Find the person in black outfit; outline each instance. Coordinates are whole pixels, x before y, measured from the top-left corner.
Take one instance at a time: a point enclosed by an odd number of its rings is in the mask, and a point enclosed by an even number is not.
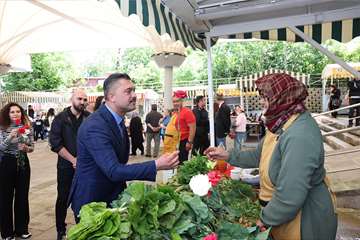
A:
[[[215,120],[215,125],[216,129],[215,130],[216,140],[216,144],[218,147],[221,143],[225,148],[226,146],[226,137],[229,133],[230,132],[231,122],[230,115],[231,111],[230,109],[224,101],[224,99],[223,95],[218,94],[220,95],[217,95],[217,102],[219,105],[219,110],[217,113]]]
[[[131,142],[132,150],[132,154],[130,155],[136,156],[136,152],[138,148],[141,151],[141,155],[144,155],[144,148],[143,144],[144,140],[143,135],[143,125],[140,117],[139,117],[137,112],[134,112],[131,119],[129,128],[130,132]]]
[[[85,110],[87,101],[86,93],[82,90],[78,89],[73,92],[71,99],[72,105],[56,116],[52,123],[50,132],[49,141],[52,150],[58,154],[57,173],[57,194],[58,192],[56,203],[56,219],[57,239],[59,240],[64,239],[66,232],[66,225],[65,221],[68,207],[68,199],[76,165],[77,149],[76,145],[77,139],[77,133],[81,123],[91,114]]]
[[[206,102],[204,96],[197,96],[195,100],[196,105],[193,110],[196,120],[196,130],[195,135],[192,152],[192,155],[196,155],[199,151],[199,154],[203,155],[204,150],[208,148],[210,145],[209,138],[208,133],[209,135],[209,119],[207,110],[205,108]]]
[[[34,132],[34,140],[35,142],[39,139],[38,138],[40,134],[41,140],[44,140],[44,122],[40,117],[40,115],[39,114],[36,118],[36,119],[33,124]]]
[[[31,122],[34,118],[35,113],[33,108],[32,105],[28,105],[28,108],[27,113],[28,117],[30,117]]]
[[[351,105],[355,104],[360,103],[360,80],[353,80],[348,82],[349,94],[349,104]],[[360,106],[356,107],[350,108],[349,113],[349,127],[352,127],[353,125],[353,119],[350,118],[358,117],[355,121],[355,125],[358,126],[360,125]]]
[[[340,97],[341,93],[339,89],[334,85],[330,85],[330,99],[329,104],[328,106],[329,110],[333,110],[337,109],[341,106],[341,102]],[[337,117],[338,113],[339,112],[334,112],[330,114],[335,118]]]

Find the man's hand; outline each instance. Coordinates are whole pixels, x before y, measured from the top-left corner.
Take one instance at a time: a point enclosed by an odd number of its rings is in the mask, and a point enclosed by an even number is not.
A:
[[[77,158],[73,158],[70,162],[72,163],[74,170],[76,168]]]
[[[159,170],[169,170],[173,169],[177,167],[179,163],[178,157],[179,151],[176,151],[170,154],[165,154],[161,156],[156,160],[155,159],[156,169]]]
[[[209,159],[213,161],[220,160],[228,160],[229,156],[229,154],[224,148],[218,147],[210,147],[204,151],[204,153]]]

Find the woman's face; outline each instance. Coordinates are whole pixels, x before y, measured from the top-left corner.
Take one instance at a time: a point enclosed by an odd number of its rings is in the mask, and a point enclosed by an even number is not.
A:
[[[16,106],[12,106],[11,108],[10,106],[9,117],[12,122],[14,122],[18,119],[21,119],[22,116],[20,108]]]
[[[263,113],[265,113],[269,107],[269,102],[267,98],[261,97],[260,99],[260,103],[263,109]]]

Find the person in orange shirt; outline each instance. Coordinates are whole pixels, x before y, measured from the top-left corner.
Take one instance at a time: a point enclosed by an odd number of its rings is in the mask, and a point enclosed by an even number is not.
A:
[[[174,114],[176,118],[175,122],[176,128],[180,133],[179,154],[179,159],[180,163],[184,162],[184,161],[188,160],[189,152],[193,146],[193,142],[196,130],[196,120],[195,116],[192,111],[188,108],[183,106],[183,101],[187,96],[185,91],[179,90],[174,92],[173,97],[173,102]]]

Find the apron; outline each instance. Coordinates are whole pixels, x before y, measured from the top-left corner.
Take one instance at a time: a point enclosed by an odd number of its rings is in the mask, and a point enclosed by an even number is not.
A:
[[[176,127],[176,123],[177,115],[175,114],[173,114],[166,128],[165,133],[164,142],[163,153],[172,153],[177,150],[180,142],[180,133],[178,129]]]
[[[259,167],[260,177],[260,189],[259,198],[263,201],[269,202],[270,201],[275,190],[275,188],[270,179],[269,172],[269,168],[272,155],[274,150],[276,146],[279,135],[271,132],[267,130],[263,145]],[[276,240],[301,240],[301,209],[294,219],[289,222],[285,223],[281,225],[272,227],[271,233],[272,237]],[[282,129],[283,132],[285,132],[297,118],[300,114],[295,114],[286,122]],[[335,203],[335,196],[330,190],[332,198],[334,205]],[[327,186],[329,186],[327,177],[325,177],[324,181]]]

